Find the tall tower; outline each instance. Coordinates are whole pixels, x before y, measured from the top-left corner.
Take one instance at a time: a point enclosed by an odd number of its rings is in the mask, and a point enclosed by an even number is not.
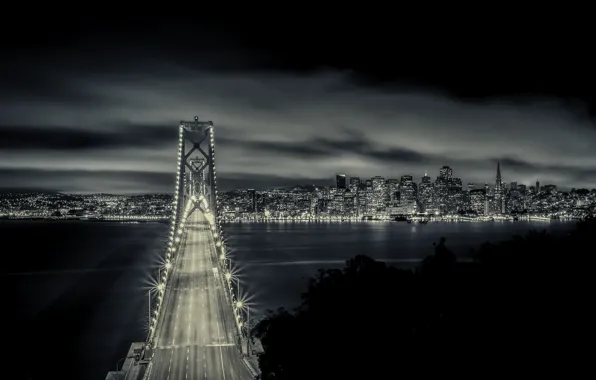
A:
[[[202,208],[202,211],[211,211],[218,222],[217,195],[217,189],[215,163],[214,130],[212,121],[202,122],[196,116],[193,121],[181,121],[179,130],[180,132],[180,141],[179,152],[180,156],[179,177],[179,182],[177,187],[179,199],[184,200],[178,204],[179,209],[177,215],[181,215],[188,198],[194,197],[204,199],[204,202],[197,202],[190,212],[191,213],[197,208]],[[197,154],[197,158],[191,158],[192,154]]]
[[[347,186],[346,174],[336,174],[336,188],[339,190],[345,190]]]
[[[495,185],[494,193],[495,201],[495,211],[498,213],[503,213],[505,204],[504,199],[504,190],[502,184],[502,180],[500,168],[500,161],[497,164],[497,169]]]

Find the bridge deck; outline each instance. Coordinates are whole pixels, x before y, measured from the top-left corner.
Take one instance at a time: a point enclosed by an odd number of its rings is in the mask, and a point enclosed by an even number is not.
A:
[[[252,379],[251,373],[243,362],[235,341],[237,332],[233,319],[233,313],[226,296],[223,280],[212,271],[216,266],[217,255],[214,239],[208,223],[203,215],[197,210],[187,221],[187,240],[179,255],[169,282],[156,332],[156,348],[148,378],[163,380],[178,379]]]

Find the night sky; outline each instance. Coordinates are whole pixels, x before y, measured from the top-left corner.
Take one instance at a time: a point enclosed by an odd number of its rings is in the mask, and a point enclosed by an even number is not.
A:
[[[596,136],[595,59],[586,28],[556,28],[549,24],[497,30],[479,25],[457,28],[447,25],[400,27],[398,23],[353,23],[296,17],[292,20],[234,21],[231,26],[189,19],[167,22],[151,19],[122,22],[41,20],[27,25],[22,34],[8,25],[2,27],[2,41],[6,54],[0,65],[0,186],[4,189],[120,193],[173,192],[178,121],[198,117],[215,123],[218,178],[221,188],[291,186],[298,184],[332,185],[335,172],[345,172],[348,176],[397,178],[407,173],[418,179],[426,172],[436,178],[440,167],[448,164],[463,181],[494,184],[497,160],[505,182],[556,184],[563,188],[596,186]]]

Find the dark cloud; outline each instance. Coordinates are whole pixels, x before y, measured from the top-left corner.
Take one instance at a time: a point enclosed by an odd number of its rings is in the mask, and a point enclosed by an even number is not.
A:
[[[558,184],[564,188],[570,188],[576,186],[556,181],[555,178],[568,178],[574,183],[580,186],[594,186],[589,179],[596,178],[596,168],[579,168],[564,164],[535,164],[514,158],[505,157],[498,159],[493,159],[494,167],[500,162],[501,168],[524,175],[531,173],[540,181],[545,185],[545,181],[551,183]],[[517,181],[510,177],[509,181]]]
[[[129,21],[131,25],[95,22],[62,23],[52,20],[31,26],[29,45],[14,50],[13,59],[0,61],[0,148],[0,170],[4,170],[0,187],[55,189],[65,191],[139,192],[172,191],[176,157],[177,124],[180,119],[191,120],[194,115],[215,122],[218,178],[221,188],[291,186],[300,183],[333,184],[333,173],[340,172],[363,178],[379,175],[393,179],[405,174],[436,176],[440,167],[449,164],[464,181],[494,183],[496,159],[500,158],[504,180],[524,183],[553,182],[566,187],[596,186],[596,129],[586,110],[594,79],[578,66],[572,71],[550,65],[561,60],[544,59],[544,44],[533,45],[531,62],[521,54],[491,54],[506,45],[490,41],[474,49],[454,45],[448,36],[441,35],[433,45],[391,37],[391,46],[399,46],[400,52],[380,48],[383,32],[394,27],[372,26],[379,34],[373,43],[359,31],[329,36],[313,25],[292,37],[282,44],[271,38],[271,29],[285,29],[280,21],[239,23],[234,31],[212,23],[178,21],[167,26],[153,19]],[[592,67],[589,60],[569,55],[565,61]],[[16,46],[10,33],[2,34],[8,49]]]
[[[106,149],[135,147],[152,147],[161,146],[172,143],[178,135],[176,124],[169,126],[154,126],[128,125],[124,123],[116,127],[106,127],[94,130],[77,127],[63,127],[13,126],[0,126],[0,149],[5,151],[10,150],[25,151],[34,149],[69,151],[83,151],[91,149]]]
[[[498,162],[504,167],[506,167],[515,170],[537,171],[541,167],[538,165],[532,164],[528,162],[518,159],[510,157],[504,157],[492,160],[495,166]]]
[[[130,194],[152,192],[171,193],[176,175],[168,173],[124,171],[96,171],[72,170],[0,169],[0,182],[3,188],[12,189],[31,189],[47,191],[82,193],[126,193]]]
[[[304,141],[263,141],[231,138],[227,137],[218,138],[218,143],[248,150],[252,150],[274,155],[284,155],[288,157],[305,158],[320,158],[331,157],[346,153],[354,154],[366,158],[382,161],[386,163],[423,163],[430,162],[432,157],[404,148],[382,148],[377,146],[362,134],[348,129],[339,130],[338,138],[315,138]]]
[[[37,70],[30,62],[8,70],[0,71],[0,80],[3,84],[0,93],[0,101],[18,101],[23,103],[41,101],[45,102],[50,101],[55,104],[70,104],[75,106],[97,104],[107,100],[86,91],[78,85],[76,76],[71,78],[69,81],[65,81],[56,76],[55,72],[43,70]]]
[[[403,148],[392,148],[385,150],[375,150],[368,153],[368,156],[377,160],[385,162],[413,163],[426,163],[431,162],[431,157],[425,155],[414,151]]]
[[[247,150],[253,150],[262,153],[267,153],[277,155],[279,154],[296,157],[305,157],[318,158],[327,156],[334,153],[322,146],[317,146],[311,142],[276,142],[266,141],[244,140],[226,137],[220,137],[216,140],[218,145],[226,146],[227,145],[241,148]]]
[[[252,188],[258,190],[282,187],[290,187],[298,185],[303,186],[311,185],[320,186],[329,186],[330,182],[329,178],[313,178],[270,175],[251,175],[244,173],[226,173],[219,183],[222,188],[227,190]]]
[[[37,192],[110,193],[172,193],[176,175],[169,173],[129,171],[109,171],[105,170],[97,171],[75,170],[47,170],[29,169],[25,170],[9,169],[0,169],[0,191]],[[218,183],[221,190],[228,190],[242,188],[254,188],[260,190],[269,188],[302,185],[312,185],[319,186],[328,185],[329,179],[316,179],[301,177],[266,175],[251,175],[244,173],[227,173]]]

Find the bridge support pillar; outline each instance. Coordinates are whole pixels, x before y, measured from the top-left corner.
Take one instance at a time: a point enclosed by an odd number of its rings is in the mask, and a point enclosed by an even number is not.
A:
[[[180,166],[180,198],[184,201],[180,204],[185,204],[193,195],[198,199],[201,195],[205,198],[210,212],[214,214],[216,222],[219,230],[217,199],[217,193],[215,163],[214,138],[214,131],[213,122],[210,121],[206,122],[199,121],[198,117],[195,117],[194,121],[180,121],[180,129],[183,142],[182,147],[182,163]],[[194,153],[196,156],[192,157]]]

